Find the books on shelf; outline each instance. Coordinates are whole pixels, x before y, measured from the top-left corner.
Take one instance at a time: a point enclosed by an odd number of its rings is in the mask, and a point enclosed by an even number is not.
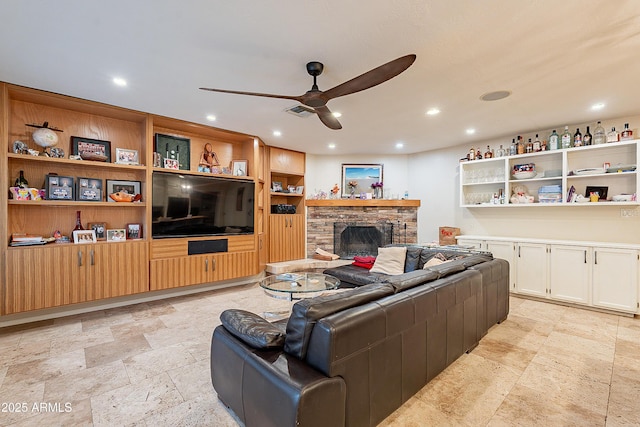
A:
[[[44,244],[46,242],[41,235],[37,235],[17,233],[13,233],[11,236],[10,246],[23,246]]]

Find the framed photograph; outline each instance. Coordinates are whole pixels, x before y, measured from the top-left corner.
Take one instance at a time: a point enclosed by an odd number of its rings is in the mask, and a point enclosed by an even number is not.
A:
[[[172,159],[164,159],[164,168],[169,169],[179,170],[179,164],[178,160]]]
[[[607,199],[608,193],[608,187],[604,186],[588,186],[586,187],[585,196],[587,198],[589,198],[591,193],[598,193],[599,199],[599,200],[603,201]]]
[[[125,241],[126,239],[126,233],[125,229],[109,229],[105,232],[107,232],[107,241]]]
[[[177,162],[178,167],[168,167],[172,169],[190,170],[190,139],[171,135],[156,133],[154,136],[154,151],[160,154],[163,160],[164,167],[167,168],[167,164],[166,160],[172,160]],[[169,162],[169,165],[173,166],[175,162]]]
[[[248,176],[248,161],[246,160],[233,160],[232,163],[232,174],[235,176]]]
[[[383,164],[342,164],[342,197],[348,197],[354,194],[358,194],[372,192],[372,183],[383,183]]]
[[[96,222],[92,223],[88,223],[87,225],[89,229],[94,231],[95,232],[96,240],[101,241],[107,240],[106,239],[106,223],[102,222]]]
[[[76,194],[76,200],[83,201],[102,201],[102,180],[94,178],[89,178],[77,177]]]
[[[141,194],[141,181],[130,181],[110,180],[106,180],[106,187],[107,185],[106,194],[109,195],[116,193],[123,193],[123,196],[130,195],[134,195]],[[110,197],[108,197],[107,200],[109,202],[116,202]],[[128,199],[123,201],[129,201]]]
[[[129,223],[126,227],[126,239],[141,239],[142,237],[143,232],[143,228],[141,223]]]
[[[73,136],[71,137],[72,149],[72,154],[81,156],[85,160],[90,160],[107,162],[111,162],[111,154],[110,141],[106,141],[94,139]]]
[[[120,164],[139,165],[139,158],[138,151],[136,150],[120,148],[116,148],[116,163]]]
[[[74,178],[49,174],[45,176],[45,197],[49,200],[74,200]]]
[[[296,186],[295,191],[296,194],[303,194],[304,190],[304,186]]]
[[[96,235],[94,230],[73,230],[73,239],[75,244],[92,243],[96,243]]]
[[[277,181],[273,181],[272,184],[271,191],[274,192],[282,192],[283,190],[282,183]]]

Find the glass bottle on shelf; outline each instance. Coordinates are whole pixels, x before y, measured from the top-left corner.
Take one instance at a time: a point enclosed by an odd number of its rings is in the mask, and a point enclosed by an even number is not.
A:
[[[478,159],[479,160],[483,158],[482,154],[479,148],[476,153],[476,159]]]
[[[568,126],[565,126],[565,130],[561,136],[561,148],[566,149],[566,148],[570,148],[573,146],[572,141],[572,137],[568,129]]]
[[[20,170],[19,172],[19,176],[20,177],[16,178],[14,186],[17,187],[24,188],[28,188],[29,186],[28,182],[24,176],[24,174],[23,170]]]
[[[72,230],[84,230],[84,229],[81,222],[81,211],[76,211],[76,221],[75,228]]]
[[[509,155],[512,156],[516,155],[517,153],[517,146],[514,138],[513,140],[512,138],[512,142],[509,148]]]
[[[559,135],[557,134],[555,128],[551,134],[550,133],[549,140],[549,150],[556,150],[560,148],[559,141]]]
[[[607,133],[607,140],[606,138],[607,143],[617,142],[621,139],[619,139],[619,134],[616,130],[615,127],[612,127],[611,131]]]
[[[582,135],[578,127],[576,130],[576,132],[574,135],[573,146],[575,147],[579,147],[583,145]]]
[[[475,147],[471,147],[469,151],[468,158],[468,160],[475,160],[476,158],[476,152],[474,148]]]
[[[606,136],[605,131],[600,121],[599,122],[598,120],[597,125],[594,129],[593,142],[594,145],[604,144],[606,141]]]
[[[502,144],[500,144],[498,151],[497,149],[496,157],[500,158],[505,156],[505,151]]]
[[[484,158],[487,159],[493,158],[493,152],[490,147],[491,146],[487,145],[487,149],[484,154]]]
[[[533,143],[531,139],[532,138],[529,138],[527,143],[525,147],[526,154],[527,153],[531,153],[534,151],[533,148]]]
[[[525,152],[525,145],[523,140],[521,136],[518,136],[517,141],[517,154],[524,154]]]
[[[541,145],[541,151],[547,151],[549,148],[549,146],[546,140],[542,140]]]
[[[629,130],[629,125],[630,124],[626,123],[625,124],[624,130],[621,133],[620,138],[621,142],[623,140],[632,140],[633,138],[633,132],[630,128]]]
[[[534,152],[538,152],[542,151],[542,145],[538,135],[537,133],[534,141],[533,144],[533,150]]]
[[[591,127],[587,126],[586,131],[582,138],[582,142],[584,146],[588,146],[592,144],[592,136],[590,132],[590,128]]]

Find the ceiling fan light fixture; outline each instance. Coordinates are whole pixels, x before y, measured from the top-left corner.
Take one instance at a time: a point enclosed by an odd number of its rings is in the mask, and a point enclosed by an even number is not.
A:
[[[512,92],[507,90],[498,90],[500,91],[489,92],[484,94],[480,96],[480,99],[484,101],[494,101],[498,100],[503,99],[511,95]]]
[[[342,115],[342,113],[338,112],[332,112],[332,115],[336,118],[340,118]]]

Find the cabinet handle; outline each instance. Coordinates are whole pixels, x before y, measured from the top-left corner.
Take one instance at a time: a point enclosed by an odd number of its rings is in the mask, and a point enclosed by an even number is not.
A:
[[[93,248],[91,251],[90,249],[90,265],[93,266],[95,265],[94,252]]]
[[[584,254],[584,262],[586,265],[587,261],[587,252],[585,249]]]
[[[215,271],[216,269],[216,261],[215,257],[212,261],[212,265],[213,263],[212,268],[213,266],[212,270]]]
[[[78,266],[81,267],[82,267],[83,263],[83,256],[82,251],[78,251]]]
[[[599,263],[597,261],[597,251],[594,251],[594,264],[595,264]]]
[[[521,257],[521,252],[520,254],[521,248],[522,247],[518,247],[518,257]]]
[[[205,272],[208,272],[208,260],[209,259],[205,258]]]

